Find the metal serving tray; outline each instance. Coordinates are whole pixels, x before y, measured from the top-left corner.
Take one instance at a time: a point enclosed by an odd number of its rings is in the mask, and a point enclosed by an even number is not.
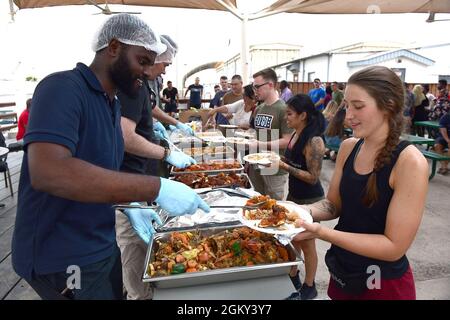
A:
[[[208,284],[213,283],[233,281],[275,276],[279,275],[288,274],[291,267],[304,261],[296,252],[291,243],[284,247],[288,250],[290,256],[295,257],[295,260],[287,262],[238,267],[234,267],[178,274],[174,275],[153,277],[147,272],[149,263],[154,260],[154,256],[157,250],[157,245],[156,240],[167,240],[170,236],[171,232],[157,232],[149,244],[145,261],[143,279],[144,282],[151,282],[156,288],[167,288],[189,286]],[[192,231],[199,231],[204,235],[209,236],[227,230],[232,230],[239,227],[244,227],[240,224],[231,226],[230,225],[205,228],[193,228],[187,229],[183,228],[183,232]]]
[[[220,159],[229,159],[234,157],[235,151],[232,147],[228,146],[211,146],[207,147],[182,148],[182,151],[186,154],[192,157],[197,160],[202,159],[209,160]],[[214,152],[208,152],[213,150],[214,148]],[[194,153],[191,153],[193,149]]]
[[[244,173],[237,173],[238,176],[246,178],[246,185],[245,187],[241,187],[239,188],[246,189],[254,189],[254,187],[248,175]],[[228,186],[225,186],[221,185],[223,186],[216,186],[204,188],[200,188],[194,189],[196,192],[200,193],[211,190],[216,189],[225,188]],[[171,177],[168,179],[175,180],[175,176]],[[207,175],[212,177],[218,175],[216,174],[212,175]],[[226,173],[228,172],[223,172]]]
[[[244,169],[243,165],[240,162],[240,166],[238,168],[226,169],[212,170],[192,171],[175,171],[175,167],[172,167],[170,174],[173,175],[185,174],[192,173],[200,173],[217,174],[223,172],[242,172]],[[222,160],[213,160],[207,161],[211,163],[234,162],[239,162],[238,160],[234,159],[224,159]]]

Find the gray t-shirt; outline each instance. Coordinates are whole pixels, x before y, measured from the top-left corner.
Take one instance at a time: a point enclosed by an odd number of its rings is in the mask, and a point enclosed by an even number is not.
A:
[[[257,107],[255,115],[255,119],[254,123],[257,135],[257,139],[261,141],[268,141],[276,140],[282,138],[283,134],[290,134],[293,130],[288,127],[285,118],[286,109],[287,107],[283,100],[279,99],[274,104],[270,105],[263,103]],[[280,148],[279,153],[280,155],[284,155],[285,150]],[[277,174],[287,174],[283,171]]]

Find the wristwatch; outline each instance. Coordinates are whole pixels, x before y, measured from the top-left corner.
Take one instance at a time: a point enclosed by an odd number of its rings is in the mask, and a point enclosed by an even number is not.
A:
[[[162,160],[166,161],[168,156],[170,155],[171,151],[169,147],[164,147],[164,155],[162,159]]]

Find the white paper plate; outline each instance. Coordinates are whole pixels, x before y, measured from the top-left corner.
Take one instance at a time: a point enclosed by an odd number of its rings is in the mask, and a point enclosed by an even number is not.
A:
[[[265,233],[280,235],[291,235],[299,233],[306,230],[303,228],[296,228],[293,223],[286,223],[278,227],[272,227],[262,228],[258,226],[261,220],[248,220],[245,216],[243,210],[241,209],[238,215],[239,221],[246,226],[252,229]],[[289,201],[277,201],[277,205],[278,204],[283,206],[291,212],[297,212],[301,219],[302,219],[309,223],[313,223],[313,219],[309,212],[293,202]]]
[[[268,153],[256,153],[247,155],[243,157],[243,160],[249,163],[254,164],[269,164],[273,161],[275,161],[280,160],[280,156],[278,154],[270,152],[266,152]]]

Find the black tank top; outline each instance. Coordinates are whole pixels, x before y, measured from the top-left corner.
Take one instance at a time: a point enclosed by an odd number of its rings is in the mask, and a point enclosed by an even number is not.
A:
[[[316,184],[312,185],[301,180],[289,174],[289,195],[296,199],[303,200],[315,198],[323,196],[324,192],[321,184],[319,179]],[[289,165],[299,169],[307,171],[308,170],[305,155],[304,157],[303,152],[293,153],[293,146],[291,146],[291,142],[295,134],[295,132],[291,137],[288,146],[285,151],[285,157],[288,161]]]
[[[339,189],[341,198],[342,208],[340,217],[335,229],[346,232],[373,234],[384,234],[388,208],[393,194],[393,190],[389,185],[389,178],[392,170],[400,154],[410,143],[406,141],[401,141],[393,152],[390,163],[384,166],[377,174],[378,201],[370,208],[366,207],[362,202],[365,192],[369,174],[361,175],[355,172],[354,167],[354,161],[364,141],[362,138],[356,144],[345,163]],[[383,261],[370,258],[353,253],[332,244],[329,254],[335,255],[338,260],[348,273],[366,272],[369,265],[376,265],[380,267],[382,279],[396,279],[401,277],[408,269],[409,263],[405,255],[398,260],[393,262]]]

